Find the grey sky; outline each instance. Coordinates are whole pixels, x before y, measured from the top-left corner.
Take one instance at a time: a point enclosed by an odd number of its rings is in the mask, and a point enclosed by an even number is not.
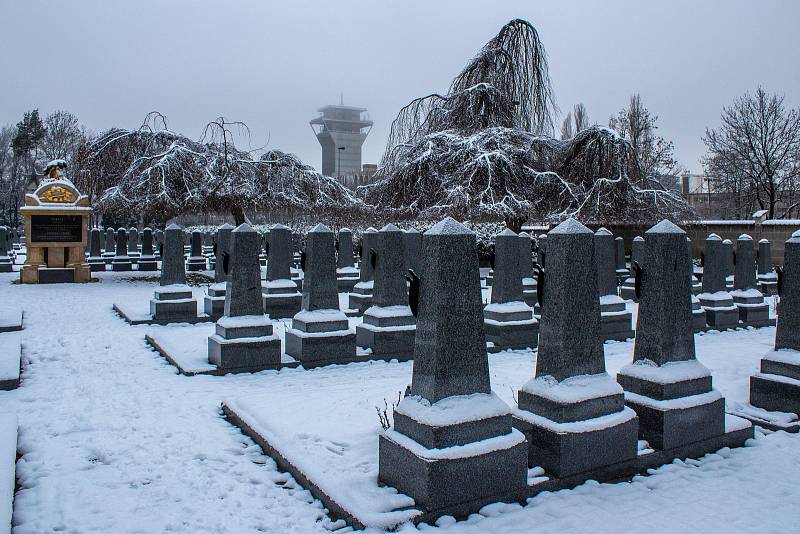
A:
[[[376,163],[382,153],[391,122],[399,108],[415,97],[445,90],[470,57],[511,18],[526,18],[538,28],[548,55],[557,102],[565,113],[578,101],[586,104],[591,120],[603,124],[625,104],[630,94],[639,91],[647,107],[660,117],[661,134],[674,141],[680,162],[695,172],[704,149],[700,138],[706,125],[717,125],[721,107],[761,84],[769,91],[783,93],[790,107],[800,104],[800,34],[797,30],[800,1],[562,1],[558,0],[498,1],[283,1],[279,2],[232,0],[132,1],[92,0],[68,1],[0,0],[0,31],[5,47],[0,59],[0,124],[17,122],[25,110],[38,107],[42,113],[65,108],[96,132],[111,126],[136,127],[151,109],[167,115],[170,128],[198,139],[205,123],[219,116],[248,123],[254,148],[264,145],[296,153],[306,162],[320,168],[320,148],[308,123],[322,104],[337,103],[341,90],[346,104],[368,107],[375,125],[364,147],[364,163]]]

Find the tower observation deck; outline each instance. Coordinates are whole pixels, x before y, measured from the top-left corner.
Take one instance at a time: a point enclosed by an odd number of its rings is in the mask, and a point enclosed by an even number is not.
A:
[[[362,171],[362,146],[373,124],[372,121],[362,116],[367,110],[363,108],[340,105],[329,105],[318,109],[321,115],[311,120],[310,124],[315,133],[322,148],[322,174],[337,178],[360,175]]]

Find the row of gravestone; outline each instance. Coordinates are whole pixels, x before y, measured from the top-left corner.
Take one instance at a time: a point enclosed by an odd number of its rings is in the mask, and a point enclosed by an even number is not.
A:
[[[17,251],[19,250],[18,243],[18,237],[15,243],[12,230],[5,226],[0,226],[0,272],[12,272],[15,261]]]

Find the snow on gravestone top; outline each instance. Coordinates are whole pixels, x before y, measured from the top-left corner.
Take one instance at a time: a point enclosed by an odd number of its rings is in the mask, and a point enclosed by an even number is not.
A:
[[[659,365],[669,362],[689,360],[696,358],[692,324],[691,281],[685,274],[691,264],[684,231],[670,221],[664,220],[646,231],[642,263],[642,283],[634,351],[634,361],[649,360]]]
[[[752,239],[749,235],[743,234],[737,239],[736,260],[734,267],[735,272],[734,285],[734,290],[745,290],[757,288],[756,277],[756,263],[754,243]]]
[[[552,376],[559,381],[573,376],[604,373],[605,369],[602,339],[600,335],[600,316],[595,267],[595,237],[589,229],[574,219],[567,219],[548,233],[547,270],[544,283],[539,345],[536,367],[536,376]]]
[[[292,239],[291,230],[287,226],[280,224],[271,226],[268,240],[269,244],[267,263],[267,281],[286,280],[291,280],[291,265],[293,260]]]
[[[224,282],[228,279],[230,271],[231,237],[234,228],[230,223],[226,223],[218,228],[216,240],[215,263],[214,275],[215,283],[219,283]],[[226,254],[228,258],[228,273],[225,274]]]
[[[374,276],[374,286],[371,304],[380,307],[408,305],[407,286],[403,270],[404,266],[403,249],[403,235],[401,230],[393,224],[388,224],[378,233],[377,261]]]
[[[800,230],[793,233],[792,237],[785,242],[783,271],[781,287],[780,304],[780,315],[777,322],[775,344],[775,350],[785,349],[800,350]]]
[[[231,232],[229,269],[224,308],[224,315],[228,317],[235,317],[253,315],[263,315],[263,308],[261,292],[261,281],[259,255],[261,237],[249,224],[243,223]]]
[[[594,270],[596,272],[598,295],[601,296],[612,295],[617,296],[616,257],[616,249],[614,237],[609,231],[604,228],[600,228],[594,235],[594,245],[595,251],[594,255],[596,264]]]
[[[339,309],[336,275],[336,263],[334,241],[334,234],[328,227],[320,223],[313,228],[306,236],[306,254],[302,300],[302,310],[311,311],[325,309]]]
[[[711,234],[705,241],[705,245],[704,266],[702,282],[702,289],[703,293],[710,294],[726,291],[726,260],[722,242],[718,236]]]
[[[595,234],[596,235],[613,235],[609,230],[604,227],[600,227]]]
[[[495,236],[495,249],[494,274],[491,292],[491,304],[498,304],[523,301],[523,292],[519,256],[519,237],[508,228]]]
[[[177,284],[186,284],[186,278],[184,260],[184,232],[182,228],[173,222],[166,229],[164,233],[164,238],[162,256],[162,264],[160,282],[160,286],[167,286]]]
[[[448,216],[423,234],[419,300],[411,392],[433,403],[450,396],[491,393],[483,318],[483,309],[479,279],[477,244],[475,233]]]

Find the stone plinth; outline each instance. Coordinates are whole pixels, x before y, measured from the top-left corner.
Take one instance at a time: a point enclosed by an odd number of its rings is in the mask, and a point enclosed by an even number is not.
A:
[[[203,232],[198,231],[193,231],[191,234],[190,247],[190,253],[186,265],[186,270],[192,272],[201,271],[207,269],[207,260],[202,251]]]
[[[705,249],[703,265],[702,293],[698,295],[701,306],[706,310],[706,318],[708,326],[713,329],[721,330],[738,327],[739,315],[738,309],[734,303],[727,286],[728,252],[720,237],[712,233],[705,241]],[[730,259],[732,263],[732,247]]]

